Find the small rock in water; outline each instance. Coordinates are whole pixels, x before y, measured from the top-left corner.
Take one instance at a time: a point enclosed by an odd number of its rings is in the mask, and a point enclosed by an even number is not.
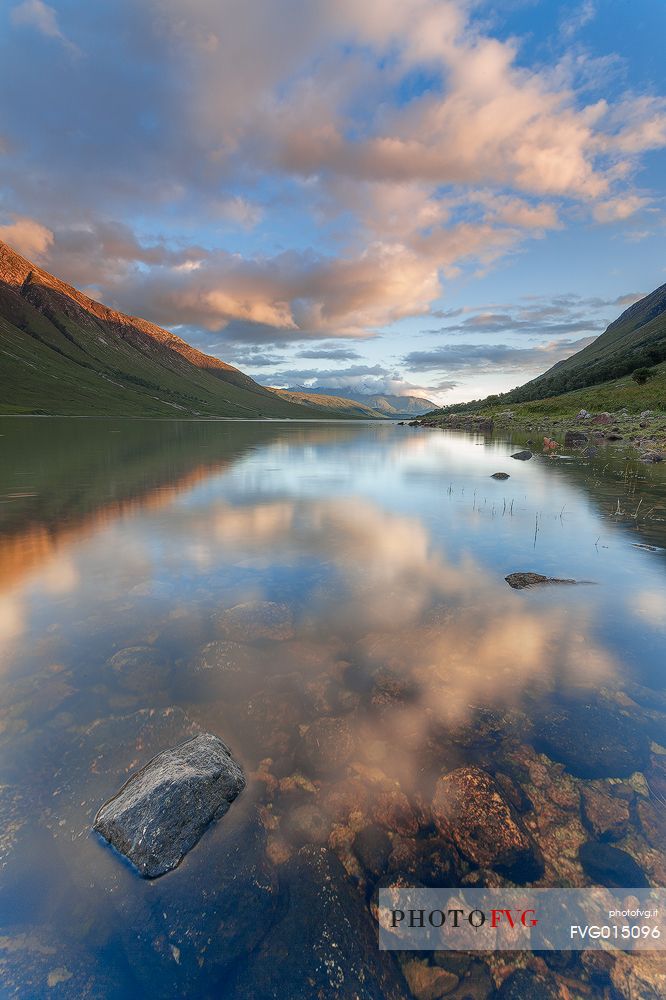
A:
[[[537,848],[514,809],[505,798],[499,786],[489,773],[476,766],[462,766],[438,779],[432,806],[433,819],[439,832],[450,839],[462,854],[477,865],[491,867],[522,881],[533,881],[543,872],[543,863]]]
[[[566,584],[573,585],[579,582],[573,579],[567,579],[553,578],[531,572],[516,572],[505,577],[506,582],[514,589],[524,589],[535,585],[552,584]]]
[[[253,601],[239,604],[223,612],[219,618],[220,625],[227,638],[241,642],[251,642],[257,640],[286,640],[294,637],[293,615],[288,604],[265,601]]]
[[[654,451],[647,451],[642,453],[640,457],[640,461],[646,464],[654,464],[659,463],[663,461],[663,456],[661,453]]]
[[[510,478],[509,474],[502,472],[498,472],[491,475],[491,478],[498,480],[506,480]]]
[[[522,450],[511,455],[511,458],[523,461],[526,461],[532,458],[533,456],[532,452],[528,450]]]
[[[593,445],[589,445],[582,452],[583,457],[591,459],[595,457],[598,452],[598,448]]]
[[[160,753],[130,778],[115,796],[105,803],[98,812],[94,822],[94,829],[134,864],[144,878],[155,878],[176,867],[185,855],[197,842],[210,822],[223,816],[245,786],[245,777],[239,764],[234,760],[228,747],[215,735],[207,733],[198,735],[173,748]]]
[[[579,859],[586,874],[595,884],[610,888],[632,888],[649,887],[650,884],[644,872],[631,855],[624,851],[604,843],[589,841],[581,845],[579,852]]]

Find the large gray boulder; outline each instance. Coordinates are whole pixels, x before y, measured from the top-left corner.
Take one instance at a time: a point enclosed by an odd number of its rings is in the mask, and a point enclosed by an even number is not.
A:
[[[185,855],[197,842],[208,825],[225,814],[234,800],[245,787],[245,777],[239,764],[234,760],[228,747],[215,735],[207,733],[197,735],[173,748],[160,753],[129,778],[120,791],[103,805],[95,817],[94,829],[134,864],[144,878],[155,878],[176,867]]]

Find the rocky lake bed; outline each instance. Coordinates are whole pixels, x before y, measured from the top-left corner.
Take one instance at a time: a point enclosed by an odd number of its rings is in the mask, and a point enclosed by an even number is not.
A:
[[[604,444],[600,455],[553,461],[535,445],[529,461],[510,461],[522,440],[478,430],[424,436],[420,428],[358,426],[339,428],[255,426],[248,449],[228,460],[216,427],[200,432],[211,462],[175,483],[172,446],[161,437],[151,445],[161,456],[165,479],[119,499],[119,479],[104,479],[107,494],[89,514],[43,512],[33,496],[5,535],[3,697],[1,714],[0,977],[8,996],[118,999],[126,997],[457,998],[651,999],[666,994],[666,962],[656,953],[532,952],[382,952],[377,945],[377,893],[381,887],[666,886],[666,696],[663,679],[666,484],[661,467]],[[27,459],[18,460],[3,492],[41,492]]]

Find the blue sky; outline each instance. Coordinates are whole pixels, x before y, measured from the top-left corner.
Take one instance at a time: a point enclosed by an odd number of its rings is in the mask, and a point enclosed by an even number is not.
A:
[[[516,0],[495,4],[468,0],[198,0],[9,1],[0,11],[0,74],[6,99],[0,109],[0,237],[39,263],[111,305],[156,321],[268,384],[411,393],[445,403],[512,388],[584,345],[637,296],[665,282],[666,105],[663,60],[666,8],[661,0],[583,0],[562,3]]]

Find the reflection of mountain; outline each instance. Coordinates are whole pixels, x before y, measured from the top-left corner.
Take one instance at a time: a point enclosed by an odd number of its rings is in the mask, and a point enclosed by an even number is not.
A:
[[[272,424],[204,422],[77,420],[9,420],[3,423],[0,452],[0,587],[49,557],[62,541],[116,519],[125,512],[139,507],[164,505],[178,493],[217,470],[224,469],[257,446],[268,444],[284,433],[294,440],[306,434],[310,442],[352,439],[359,432],[350,425],[299,427]]]

